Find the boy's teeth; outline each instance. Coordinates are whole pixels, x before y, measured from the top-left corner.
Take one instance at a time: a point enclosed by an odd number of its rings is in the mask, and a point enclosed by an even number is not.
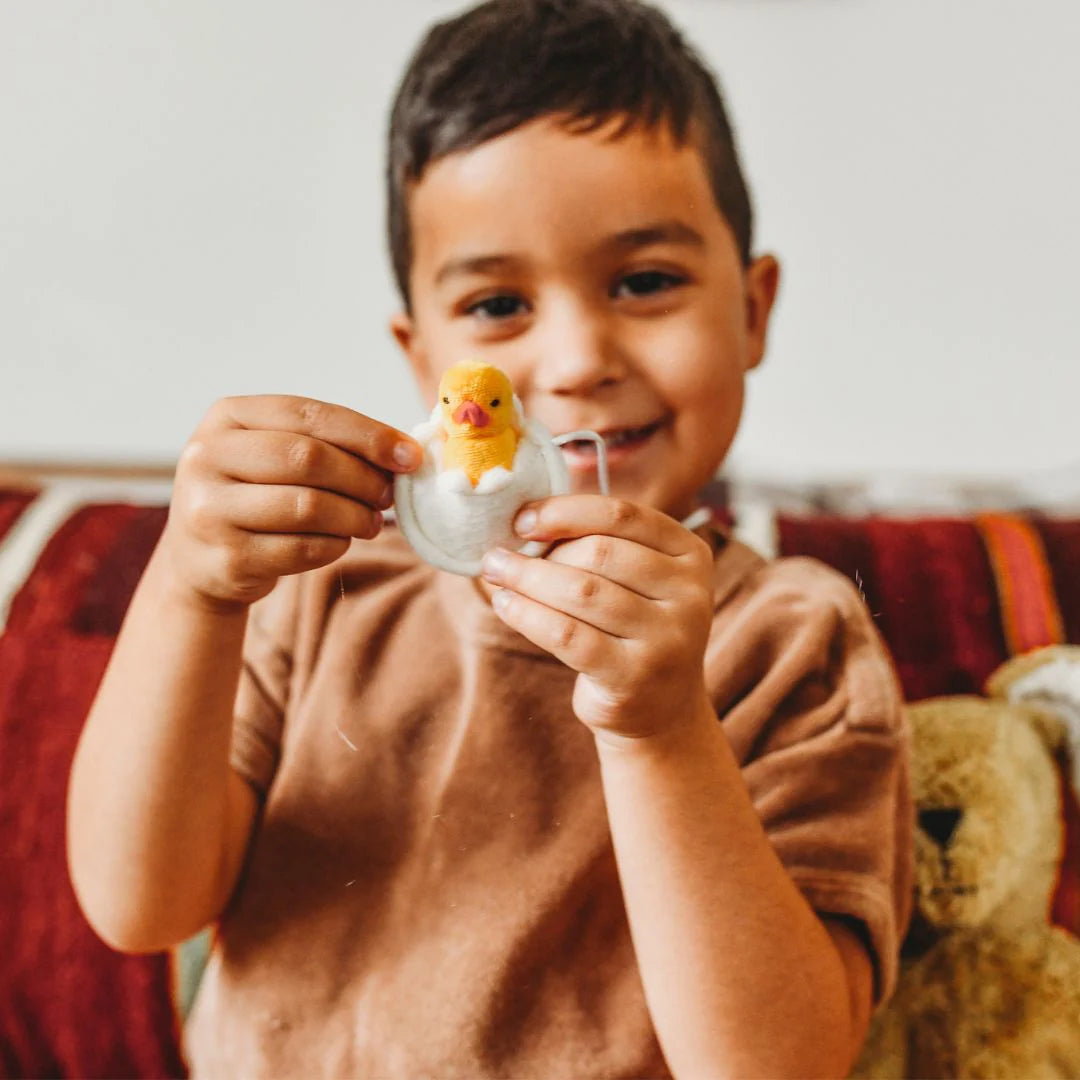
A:
[[[652,431],[655,425],[647,425],[646,427],[635,429],[627,429],[604,436],[605,444],[609,446],[617,446],[634,439],[642,437]]]
[[[606,446],[611,447],[616,447],[625,443],[645,436],[652,433],[658,425],[651,424],[641,428],[621,430],[604,434],[603,439]],[[572,441],[564,445],[578,451],[595,451],[596,447],[594,441],[581,439]]]

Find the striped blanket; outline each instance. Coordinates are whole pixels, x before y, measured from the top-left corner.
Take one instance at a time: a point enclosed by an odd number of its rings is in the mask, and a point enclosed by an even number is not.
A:
[[[0,939],[7,943],[0,971],[0,1073],[9,1076],[185,1076],[180,1042],[181,1002],[174,956],[123,956],[101,944],[82,918],[69,883],[64,852],[64,807],[67,780],[75,744],[137,581],[166,522],[169,487],[158,484],[97,486],[75,481],[49,484],[42,492],[0,488],[0,755],[7,779],[0,791],[4,889],[0,891]],[[1080,641],[1080,519],[1015,513],[913,518],[775,512],[760,506],[733,510],[737,532],[774,554],[815,556],[846,574],[859,587],[894,657],[907,698],[980,691],[987,676],[1008,657],[1043,644]],[[1061,925],[1080,931],[1080,816],[1072,792],[1065,786],[1068,846],[1052,918]]]

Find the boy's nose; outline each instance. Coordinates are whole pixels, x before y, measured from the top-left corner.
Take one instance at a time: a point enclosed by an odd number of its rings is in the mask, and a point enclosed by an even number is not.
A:
[[[468,422],[475,427],[484,427],[489,423],[490,417],[478,403],[468,400],[460,405],[453,415],[454,421],[458,423]]]
[[[578,316],[564,319],[543,342],[543,361],[538,365],[537,388],[552,394],[587,394],[599,387],[619,382],[625,376],[626,364],[616,343],[611,338],[601,319]]]

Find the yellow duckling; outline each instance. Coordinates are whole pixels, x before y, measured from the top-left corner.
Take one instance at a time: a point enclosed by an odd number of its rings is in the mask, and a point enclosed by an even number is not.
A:
[[[443,375],[438,388],[442,423],[442,472],[450,478],[459,469],[473,489],[494,490],[509,481],[519,441],[525,430],[515,402],[512,384],[504,373],[492,365],[465,360],[450,367]]]
[[[494,546],[504,546],[530,556],[543,555],[549,546],[546,542],[521,540],[513,530],[512,521],[524,503],[570,491],[569,473],[561,451],[546,427],[534,418],[528,420],[507,376],[496,367],[476,362],[462,362],[445,371],[429,418],[412,429],[411,434],[425,449],[424,461],[414,473],[397,473],[394,482],[394,512],[401,531],[419,555],[433,565],[453,573],[474,576],[481,574],[483,555]]]

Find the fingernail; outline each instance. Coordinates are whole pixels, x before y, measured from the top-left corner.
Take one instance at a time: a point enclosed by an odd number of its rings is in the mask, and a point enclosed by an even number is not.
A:
[[[526,510],[517,516],[515,523],[515,531],[522,535],[527,535],[535,529],[537,522],[537,513],[533,510]]]
[[[375,504],[378,509],[388,509],[392,504],[394,496],[394,485],[391,483],[383,490],[377,498]]]
[[[492,604],[495,609],[500,612],[505,610],[510,601],[510,592],[506,589],[500,588],[495,591],[492,596]]]
[[[395,462],[399,465],[406,468],[413,467],[419,464],[421,459],[419,449],[415,444],[407,442],[399,442],[393,447],[392,456]]]
[[[497,580],[501,578],[508,561],[508,552],[498,547],[490,550],[483,556],[482,565],[484,576],[492,580]]]

